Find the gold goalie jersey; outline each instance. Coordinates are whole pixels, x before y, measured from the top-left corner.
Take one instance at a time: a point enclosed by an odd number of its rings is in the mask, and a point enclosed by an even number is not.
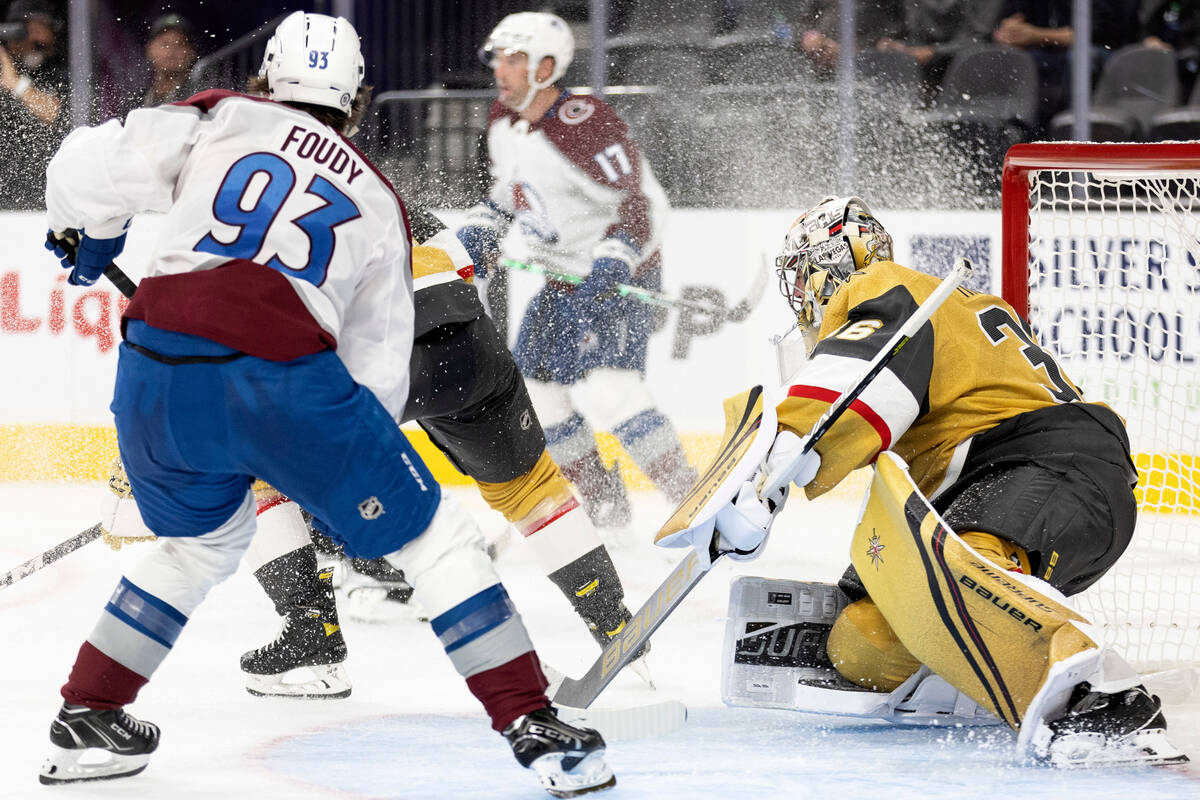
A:
[[[872,382],[815,447],[823,460],[817,476],[805,489],[810,499],[830,490],[852,470],[873,463],[880,452],[891,449],[909,465],[912,478],[928,498],[955,480],[965,458],[971,437],[1013,416],[1054,404],[1081,401],[1081,394],[1049,353],[1041,348],[1017,313],[999,297],[958,288]],[[786,398],[778,407],[779,424],[804,436],[839,394],[860,378],[866,365],[940,283],[940,279],[884,260],[855,273],[827,302],[812,358],[793,379]]]

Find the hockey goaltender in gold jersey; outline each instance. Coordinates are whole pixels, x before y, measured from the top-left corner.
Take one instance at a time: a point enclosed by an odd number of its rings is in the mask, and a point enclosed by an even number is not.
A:
[[[660,531],[658,544],[691,544],[705,562],[718,553],[745,560],[757,556],[786,497],[784,486],[793,481],[812,499],[830,490],[855,469],[874,464],[874,479],[851,545],[852,564],[837,585],[796,584],[830,599],[824,650],[806,666],[828,669],[818,689],[807,694],[790,681],[791,708],[915,721],[1007,724],[1016,731],[1019,756],[1065,767],[1181,763],[1188,758],[1168,741],[1160,702],[1119,654],[1101,646],[1095,629],[1065,599],[1093,585],[1121,556],[1134,532],[1136,474],[1123,421],[1109,406],[1088,401],[1002,298],[959,287],[944,301],[806,453],[806,434],[936,289],[940,279],[893,263],[891,237],[860,198],[828,198],[799,217],[788,231],[776,266],[781,288],[798,319],[810,356],[775,409],[778,426],[763,467],[731,470],[728,505]],[[831,534],[797,529],[795,537]]]

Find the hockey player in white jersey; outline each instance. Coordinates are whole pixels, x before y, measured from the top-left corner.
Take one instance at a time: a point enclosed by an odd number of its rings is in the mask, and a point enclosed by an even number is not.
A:
[[[670,421],[657,408],[643,381],[648,340],[654,326],[650,306],[618,296],[615,286],[624,282],[655,289],[661,287],[661,238],[668,202],[643,154],[614,110],[598,98],[571,94],[556,85],[574,57],[574,38],[564,21],[551,13],[525,12],[508,15],[494,28],[480,54],[492,68],[500,94],[490,113],[487,137],[493,183],[488,198],[473,208],[459,236],[470,251],[489,254],[491,263],[475,264],[482,273],[494,268],[500,254],[560,271],[587,275],[577,287],[549,281],[529,303],[513,351],[543,423],[550,453],[581,492],[590,515],[602,527],[620,527],[629,521],[629,507],[617,469],[605,470],[598,455],[592,425],[612,432],[637,464],[671,500],[678,502],[695,478]]]
[[[439,488],[394,421],[407,400],[413,323],[411,240],[404,203],[342,133],[354,126],[369,96],[357,33],[345,19],[298,12],[285,18],[266,47],[263,65],[271,100],[221,91],[204,92],[178,105],[132,111],[126,120],[77,130],[67,138],[49,168],[47,194],[51,236],[73,284],[91,285],[119,252],[133,214],[149,210],[166,214],[151,268],[126,312],[112,408],[122,457],[143,519],[162,542],[122,578],[78,655],[62,694],[65,702],[50,729],[52,751],[39,776],[47,784],[127,776],[144,770],[159,741],[159,728],[124,711],[155,671],[210,588],[233,573],[255,530],[252,475],[263,478],[321,518],[350,555],[387,558],[408,575],[448,655],[522,765],[534,768],[550,793],[589,791],[613,785],[599,734],[560,723],[545,694],[546,681],[525,628],[492,567],[473,522]]]

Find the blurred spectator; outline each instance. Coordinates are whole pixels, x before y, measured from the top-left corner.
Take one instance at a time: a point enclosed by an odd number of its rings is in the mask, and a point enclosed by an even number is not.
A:
[[[1074,41],[1074,31],[1072,25],[1073,0],[1005,0],[998,25],[991,37],[997,43],[1027,50],[1033,55],[1038,65],[1041,94],[1041,118],[1043,123],[1068,103],[1070,88],[1070,48]],[[1092,75],[1093,80],[1102,64],[1113,51],[1133,41],[1136,33],[1136,9],[1132,0],[1093,0],[1091,9]]]
[[[0,205],[6,208],[36,208],[42,205],[46,164],[68,129],[68,111],[65,99],[68,85],[65,64],[58,51],[59,37],[64,24],[54,5],[44,0],[15,0],[9,6],[5,19],[7,23],[23,23],[24,31],[0,45],[0,129]]]
[[[1177,51],[1183,97],[1188,97],[1200,71],[1200,3],[1195,0],[1142,0],[1139,13],[1140,34],[1144,45]]]
[[[129,99],[125,112],[140,107],[151,107],[185,100],[191,93],[189,83],[191,70],[198,58],[192,28],[186,19],[177,13],[168,13],[155,20],[151,26],[145,48],[145,56],[151,73],[146,87]]]
[[[951,59],[966,46],[989,40],[999,18],[1001,0],[903,0],[903,32],[896,38],[885,36],[875,43],[875,49],[904,52],[921,65],[927,90],[938,85]]]
[[[840,53],[840,10],[841,0],[812,0],[806,19],[811,22],[796,24],[796,44],[821,75],[830,76],[836,69]],[[861,50],[875,47],[878,42],[886,38],[894,40],[902,35],[903,0],[860,0],[855,15],[856,46]]]
[[[1144,44],[1148,46],[1179,50],[1200,45],[1200,4],[1192,0],[1188,2],[1181,0],[1142,0],[1139,12],[1139,21]]]

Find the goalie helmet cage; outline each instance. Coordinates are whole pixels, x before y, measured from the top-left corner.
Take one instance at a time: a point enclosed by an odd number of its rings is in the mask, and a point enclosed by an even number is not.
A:
[[[1139,477],[1137,530],[1129,549],[1108,574],[1074,600],[1079,611],[1104,628],[1104,639],[1142,670],[1200,663],[1200,300],[1200,142],[1136,144],[1038,143],[1013,146],[1005,158],[1002,181],[1002,295],[1030,322],[1043,345],[1050,345],[1087,400],[1106,402],[1126,420]]]

